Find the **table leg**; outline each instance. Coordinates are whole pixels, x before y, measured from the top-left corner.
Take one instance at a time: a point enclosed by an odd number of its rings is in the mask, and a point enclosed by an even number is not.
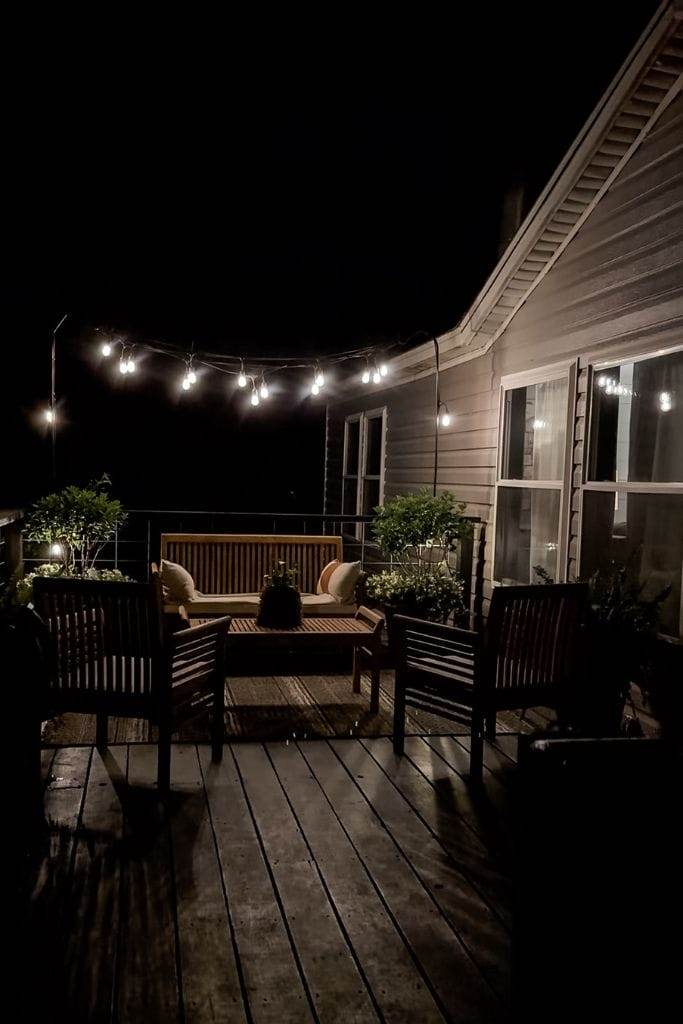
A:
[[[353,693],[361,693],[361,660],[362,660],[360,651],[358,647],[354,646],[353,651]]]

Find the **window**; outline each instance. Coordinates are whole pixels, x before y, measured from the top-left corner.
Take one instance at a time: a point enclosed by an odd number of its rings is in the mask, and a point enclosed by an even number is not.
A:
[[[371,515],[374,508],[383,503],[384,454],[386,409],[378,409],[347,417],[345,425],[342,506],[344,515]]]
[[[538,580],[535,567],[539,566],[555,580],[564,576],[564,535],[566,483],[568,468],[568,429],[569,399],[575,379],[573,366],[546,370],[538,375],[503,379],[501,399],[501,441],[496,500],[494,563],[494,581],[503,584],[527,584]]]
[[[642,583],[644,596],[652,597],[669,585],[672,592],[662,606],[661,630],[670,635],[683,635],[682,581],[683,567],[683,350],[676,352],[593,368],[590,419],[590,445],[585,482],[583,486],[580,566],[583,577],[614,562],[627,565]]]

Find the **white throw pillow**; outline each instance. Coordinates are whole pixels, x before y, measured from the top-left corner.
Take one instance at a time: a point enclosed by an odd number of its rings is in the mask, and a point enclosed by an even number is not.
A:
[[[355,562],[341,563],[331,575],[328,582],[328,591],[340,604],[349,604],[354,600],[355,587],[361,573],[361,564],[359,560]]]
[[[189,572],[179,564],[168,561],[162,559],[160,571],[162,584],[171,600],[177,603],[194,600],[196,596],[196,590],[193,578]]]

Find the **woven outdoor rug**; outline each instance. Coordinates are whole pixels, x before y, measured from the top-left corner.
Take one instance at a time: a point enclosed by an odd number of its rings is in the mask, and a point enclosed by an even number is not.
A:
[[[340,737],[372,737],[393,735],[393,672],[382,672],[379,714],[371,715],[369,711],[369,683],[365,676],[361,681],[361,694],[353,694],[350,675],[312,675],[240,677],[230,679],[226,685],[225,739],[232,741],[247,740],[263,742],[272,740]],[[42,741],[47,744],[66,745],[95,742],[95,718],[88,715],[64,714],[46,723]],[[405,728],[408,735],[443,735],[465,733],[466,728],[440,717],[409,708]],[[148,742],[156,740],[156,730],[141,720],[109,717],[109,743]],[[174,738],[179,741],[209,741],[209,718],[198,718],[183,727]],[[510,712],[499,715],[499,730],[509,732],[530,731],[531,725]]]

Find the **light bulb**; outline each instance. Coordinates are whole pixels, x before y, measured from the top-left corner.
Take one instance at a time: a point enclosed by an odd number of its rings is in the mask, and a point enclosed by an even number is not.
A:
[[[361,379],[363,384],[368,384],[370,381],[370,372],[368,368],[367,368],[363,371]]]
[[[44,417],[47,423],[52,424],[55,420],[55,414],[52,408],[47,408],[44,413]]]
[[[388,367],[386,363],[382,363],[379,368],[379,373],[380,371],[381,376],[385,377],[388,373]]]
[[[667,412],[671,410],[672,406],[671,394],[666,391],[662,391],[659,395],[659,400],[660,410],[663,412]]]
[[[240,371],[237,381],[238,387],[242,388],[246,387],[247,379],[244,373]]]
[[[265,381],[262,381],[260,389],[260,394],[261,398],[266,399],[269,397],[269,389]]]
[[[191,383],[189,375],[186,375],[182,381],[182,389],[186,391],[190,390],[191,386]]]
[[[317,396],[320,392],[320,388],[315,380],[311,387],[311,393],[313,396]]]
[[[597,383],[600,388],[604,388],[608,381],[607,375],[601,374],[597,379]]]
[[[62,555],[62,546],[58,543],[53,543],[50,548],[51,555],[58,557]]]
[[[106,357],[110,357],[112,350],[111,343],[105,342],[101,348],[101,354]]]
[[[324,386],[325,380],[322,370],[318,369],[315,375],[315,385],[316,383],[320,389]]]
[[[534,419],[532,426],[534,430],[541,430],[545,428],[546,424],[545,420],[541,419]]]
[[[260,401],[258,393],[255,389],[252,392],[250,401],[252,406],[258,406]]]
[[[441,416],[440,421],[442,426],[447,427],[451,424],[451,417],[450,413],[446,411]]]
[[[197,377],[196,372],[192,369],[190,369],[187,374],[187,378],[190,384],[190,385],[194,385],[197,381]]]
[[[380,371],[377,369],[375,369],[372,376],[372,380],[374,384],[376,384],[380,383],[381,379]]]
[[[128,358],[127,371],[130,375],[136,371],[136,362],[132,356]]]
[[[119,366],[119,372],[124,375],[129,372],[128,367],[128,363],[126,359],[121,359]]]

